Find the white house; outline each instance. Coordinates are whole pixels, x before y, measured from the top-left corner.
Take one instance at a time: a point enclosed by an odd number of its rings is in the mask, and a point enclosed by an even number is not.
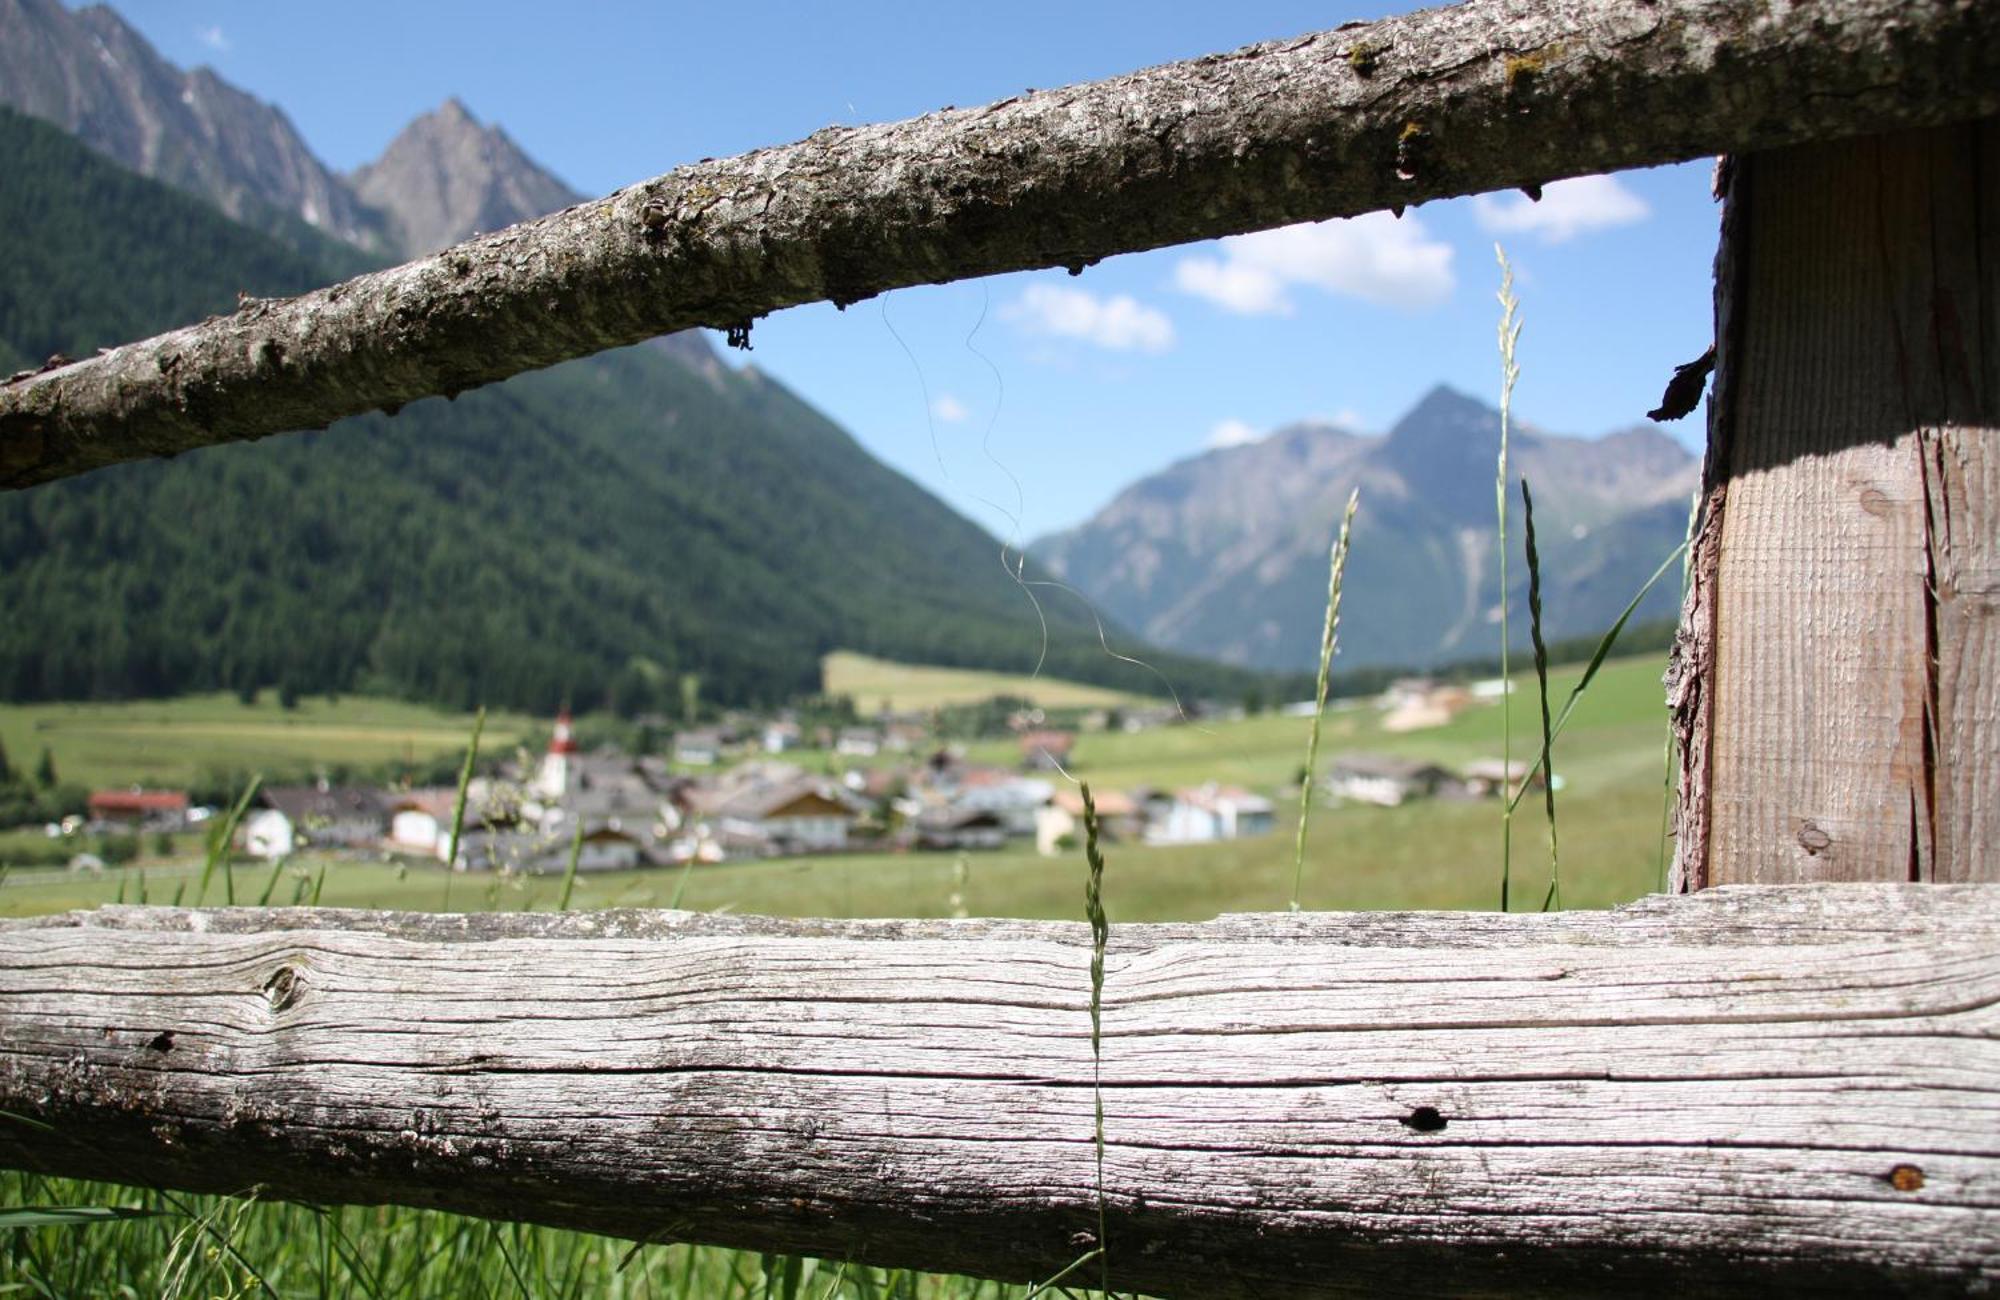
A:
[[[609,827],[600,827],[585,834],[577,851],[577,871],[585,872],[631,870],[640,864],[644,846],[638,837],[626,831]],[[559,852],[543,860],[542,870],[567,870],[568,848],[564,845]]]
[[[437,853],[440,840],[448,839],[456,798],[456,791],[448,788],[425,788],[393,794],[385,801],[389,819],[388,839],[393,848],[429,855]]]
[[[1048,781],[980,770],[967,773],[967,778],[949,798],[948,808],[959,813],[990,812],[996,814],[1007,835],[1025,837],[1036,833],[1038,812],[1051,798],[1055,788]]]
[[[241,844],[253,855],[268,858],[282,857],[302,847],[359,848],[379,845],[389,826],[381,798],[372,790],[324,785],[268,788],[259,795],[262,807],[246,815],[238,830]]]
[[[242,846],[252,856],[269,860],[287,856],[293,852],[297,842],[294,826],[285,813],[273,808],[261,808],[246,813],[240,825],[239,834]]]
[[[1324,786],[1338,799],[1393,808],[1410,799],[1436,796],[1458,781],[1447,769],[1438,765],[1400,756],[1364,753],[1350,753],[1337,756],[1329,764]]]
[[[673,760],[687,766],[712,766],[721,760],[724,744],[720,732],[705,730],[683,732],[675,737],[673,748]]]
[[[842,730],[837,737],[835,748],[838,754],[848,757],[874,757],[879,753],[882,745],[881,733],[872,728],[850,727]]]
[[[1037,851],[1044,856],[1055,856],[1070,850],[1085,837],[1081,794],[1062,789],[1037,811],[1035,829]],[[1115,840],[1139,835],[1143,831],[1144,817],[1142,805],[1128,794],[1108,790],[1096,793],[1094,800],[1102,833]]]
[[[820,852],[845,849],[849,831],[861,811],[860,801],[836,782],[810,777],[774,764],[762,769],[741,769],[714,787],[690,794],[691,810],[718,828],[738,830],[754,837],[767,837],[779,851]]]
[[[1270,834],[1275,828],[1274,807],[1269,800],[1242,789],[1210,782],[1198,788],[1177,791],[1164,816],[1149,829],[1146,842],[1157,844],[1201,843]]]
[[[332,786],[324,783],[315,786],[266,788],[259,797],[265,807],[279,811],[291,821],[296,839],[318,846],[365,847],[376,845],[387,832],[387,816],[380,796],[371,789]]]

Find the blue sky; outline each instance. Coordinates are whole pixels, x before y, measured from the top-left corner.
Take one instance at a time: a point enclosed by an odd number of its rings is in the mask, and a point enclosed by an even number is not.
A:
[[[1705,161],[1552,187],[1540,206],[1511,195],[1425,204],[1398,222],[1384,215],[1112,259],[1073,279],[1058,270],[898,292],[839,313],[823,305],[790,310],[758,323],[751,360],[839,420],[874,452],[1000,535],[1025,539],[1080,521],[1132,480],[1205,448],[1317,416],[1380,432],[1438,381],[1492,400],[1498,387],[1495,239],[1507,244],[1525,317],[1515,409],[1525,420],[1559,432],[1600,434],[1638,421],[1676,364],[1696,356],[1710,340],[1710,269],[1718,221]],[[342,170],[374,158],[406,121],[455,94],[575,188],[595,195],[692,160],[793,140],[824,126],[896,119],[1392,13],[1376,6],[1237,0],[1229,5],[1153,3],[868,4],[464,3],[360,0],[309,6],[238,0],[134,0],[114,5],[175,63],[211,65],[228,80],[282,107],[321,157]],[[1673,431],[1692,447],[1700,433],[1694,418]]]

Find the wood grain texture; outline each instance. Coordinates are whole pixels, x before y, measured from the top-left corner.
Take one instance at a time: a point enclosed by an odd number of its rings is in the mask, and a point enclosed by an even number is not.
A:
[[[1835,5],[1736,0],[1469,0],[1465,3],[892,124],[824,130],[799,143],[696,164],[397,268],[286,301],[249,303],[236,313],[0,387],[0,488],[22,487],[125,460],[316,426],[688,327],[743,328],[772,310],[825,299],[843,305],[895,288],[1031,268],[1084,266],[1114,254],[1603,171],[1905,126],[1949,122],[2000,111],[2000,8],[1985,0],[1847,0]]]
[[[1275,915],[1111,929],[1104,1004],[1105,1187],[1113,1281],[1162,1297],[1738,1291],[1956,1293],[2000,1282],[2000,887],[1826,885],[1719,889],[1604,913]],[[1088,1247],[1096,1228],[1086,927],[1074,923],[794,922],[652,912],[444,917],[348,912],[115,908],[0,926],[0,1108],[54,1128],[0,1122],[0,1162],[79,1176],[330,1202],[401,1202],[659,1240],[683,1239],[1023,1279],[1052,1274]]]
[[[1704,743],[1709,768],[1705,807],[1686,820],[1707,827],[1707,842],[1682,845],[1683,877],[1694,884],[1900,878],[1915,881],[2000,879],[2000,639],[1993,631],[2000,583],[2000,387],[1995,305],[2000,299],[2000,128],[1993,121],[1772,152],[1737,160],[1730,201],[1747,211],[1732,237],[1741,242],[1717,431],[1726,495],[1712,568],[1713,642]]]

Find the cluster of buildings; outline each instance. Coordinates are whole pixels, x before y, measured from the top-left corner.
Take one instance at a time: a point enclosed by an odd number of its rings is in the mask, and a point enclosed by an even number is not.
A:
[[[1065,731],[1028,730],[1018,735],[1018,766],[970,762],[958,747],[937,747],[917,761],[851,767],[840,777],[814,773],[766,752],[710,774],[689,775],[678,745],[675,760],[579,750],[565,715],[535,769],[471,784],[456,865],[463,870],[565,871],[573,849],[581,872],[851,851],[978,851],[1031,840],[1045,853],[1065,852],[1080,836],[1081,803],[1062,774],[1076,737]],[[245,829],[246,849],[274,856],[293,849],[282,828],[305,826],[308,838],[358,846],[363,842],[358,813],[369,797],[377,798],[376,833],[389,850],[450,859],[452,790],[421,790],[374,797],[358,790],[272,790],[265,809]],[[1250,792],[1214,784],[1187,791],[1107,792],[1098,799],[1102,822],[1109,837],[1156,843],[1189,843],[1269,833],[1276,827],[1272,803]],[[267,823],[275,832],[267,843],[260,832]]]
[[[1540,770],[1518,760],[1508,764],[1499,759],[1479,759],[1456,771],[1440,763],[1394,755],[1354,752],[1338,755],[1326,764],[1321,787],[1336,800],[1393,808],[1420,799],[1473,800],[1499,797],[1516,789],[1524,779],[1539,787]]]
[[[1076,734],[1038,726],[1039,715],[1016,721],[1017,764],[970,762],[959,746],[940,747],[926,727],[892,720],[807,735],[785,716],[756,726],[683,731],[667,756],[582,751],[566,711],[539,759],[470,782],[462,810],[455,788],[384,789],[326,784],[264,788],[238,826],[238,845],[250,855],[276,860],[307,849],[433,859],[460,869],[532,872],[601,871],[859,850],[970,851],[1030,841],[1045,855],[1071,852],[1084,836],[1082,798],[1066,776]],[[1187,789],[1099,790],[1096,799],[1101,831],[1109,839],[1150,844],[1197,844],[1267,835],[1277,828],[1273,800],[1250,790],[1212,782]],[[1348,752],[1326,761],[1321,789],[1337,801],[1393,807],[1418,799],[1485,799],[1516,789],[1530,774],[1527,763],[1474,762],[1461,769],[1395,755]],[[191,808],[184,792],[98,791],[89,802],[97,826],[170,831],[188,827],[213,810]],[[1413,679],[1397,683],[1380,703],[1388,731],[1440,725],[1486,692]],[[808,742],[826,766],[850,760],[844,775],[808,771],[785,756]]]
[[[250,855],[273,860],[307,850],[430,859],[466,870],[565,872],[573,855],[580,872],[850,851],[972,851],[1031,841],[1047,855],[1069,851],[1083,837],[1081,800],[1063,774],[1076,739],[1069,731],[1028,729],[1017,735],[1019,762],[1013,766],[968,761],[960,747],[940,747],[906,761],[852,766],[841,776],[810,772],[772,753],[789,748],[766,739],[758,756],[742,760],[743,740],[720,733],[687,733],[695,755],[715,754],[706,764],[675,746],[673,758],[580,749],[567,713],[558,719],[547,751],[531,764],[470,782],[461,812],[455,788],[386,789],[328,784],[264,787],[237,827],[237,846]],[[1107,838],[1150,843],[1196,843],[1266,834],[1276,828],[1272,801],[1249,791],[1213,783],[1188,790],[1103,791],[1097,796],[1101,824]],[[163,791],[106,791],[92,798],[93,820],[174,831],[190,825],[195,814],[183,794]],[[881,731],[856,732],[849,745],[883,742]],[[914,750],[896,735],[892,753]]]

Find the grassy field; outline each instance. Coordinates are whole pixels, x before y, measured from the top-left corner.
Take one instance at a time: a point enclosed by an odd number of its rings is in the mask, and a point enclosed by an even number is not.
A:
[[[850,1300],[1024,1300],[1026,1288],[678,1245],[641,1248],[599,1237],[387,1207],[326,1210],[150,1192],[0,1173],[0,1205],[131,1205],[159,1212],[161,1217],[84,1227],[13,1230],[0,1251],[0,1293],[44,1296],[301,1297],[558,1296],[749,1300],[779,1296]],[[1082,855],[1051,859],[1012,850],[969,856],[962,886],[948,854],[835,857],[584,877],[577,884],[575,907],[661,906],[797,915],[949,916],[955,889],[972,915],[1082,918]],[[1557,746],[1566,901],[1573,906],[1610,906],[1656,889],[1663,811],[1660,658],[1608,664]],[[1426,802],[1393,809],[1346,807],[1316,811],[1303,902],[1314,909],[1492,908],[1498,899],[1498,805]],[[1210,917],[1222,912],[1283,909],[1291,893],[1293,805],[1284,800],[1279,834],[1230,844],[1186,847],[1107,846],[1106,903],[1113,923]],[[1105,788],[1229,781],[1284,798],[1304,756],[1305,720],[1267,716],[1207,727],[1082,737],[1074,754],[1076,774]],[[430,867],[326,863],[323,903],[428,910],[555,908],[561,883],[551,878],[452,877]],[[16,872],[0,881],[0,913],[19,915],[95,905],[119,897],[163,903],[193,886],[199,868],[189,861],[85,879],[58,872]],[[1322,757],[1356,748],[1460,762],[1500,752],[1499,709],[1479,706],[1444,728],[1404,735],[1383,734],[1372,710],[1348,708],[1329,716]],[[1524,801],[1515,829],[1516,904],[1538,902],[1546,871],[1539,803]],[[302,863],[273,877],[268,868],[239,871],[237,897],[289,903],[311,888],[320,864]],[[1527,755],[1536,717],[1532,678],[1514,700],[1515,757]],[[1575,679],[1574,671],[1557,676],[1559,694]]]
[[[1083,736],[1073,754],[1072,773],[1104,790],[1143,784],[1174,787],[1214,780],[1247,786],[1280,799],[1280,833],[1226,844],[1176,847],[1111,846],[1107,898],[1115,918],[1126,921],[1204,919],[1223,912],[1283,908],[1291,892],[1295,781],[1304,751],[1305,720],[1266,715],[1235,722]],[[1613,661],[1602,671],[1557,744],[1566,901],[1590,908],[1628,901],[1656,887],[1661,847],[1663,709],[1658,658]],[[1302,903],[1325,909],[1484,908],[1498,904],[1499,829],[1495,804],[1420,802],[1393,809],[1353,806],[1320,810],[1315,817]],[[686,908],[803,916],[947,916],[955,886],[951,856],[892,853],[702,866],[689,873],[655,870],[584,877],[576,885],[576,907],[666,906],[678,896]],[[328,867],[322,901],[331,905],[429,910],[552,908],[561,883],[549,878],[456,877],[427,866],[342,862]],[[1077,916],[1081,863],[1014,848],[969,856],[965,903],[974,914],[1044,918]],[[1477,706],[1443,728],[1399,735],[1382,732],[1372,709],[1344,708],[1327,719],[1322,759],[1348,749],[1405,754],[1456,764],[1501,753],[1500,708]],[[118,897],[168,902],[197,865],[187,863],[90,879],[56,872],[16,872],[0,889],[0,914],[20,915],[92,906]],[[1516,899],[1538,899],[1547,868],[1539,801],[1523,801],[1515,832]],[[1530,677],[1514,701],[1516,758],[1532,753],[1525,737],[1535,721]],[[1560,699],[1577,677],[1570,669],[1551,682]],[[988,757],[1011,760],[1012,747],[999,742]],[[293,885],[282,882],[274,898],[289,898]],[[253,869],[256,896],[266,877]]]
[[[834,652],[823,659],[823,690],[830,695],[852,695],[858,710],[866,716],[886,707],[907,711],[920,711],[953,704],[974,703],[998,695],[1026,697],[1043,708],[1110,708],[1157,702],[1135,694],[1056,679],[973,670],[906,665],[848,652]]]
[[[423,762],[465,747],[473,719],[394,700],[349,696],[333,702],[321,697],[301,698],[292,710],[281,709],[273,692],[265,691],[249,706],[228,692],[160,701],[0,705],[0,737],[13,764],[31,769],[45,747],[52,753],[61,781],[92,787],[131,785],[185,786],[218,771],[302,774],[317,766],[372,767],[399,760]],[[486,746],[512,745],[530,724],[519,715],[494,715],[487,720]]]

